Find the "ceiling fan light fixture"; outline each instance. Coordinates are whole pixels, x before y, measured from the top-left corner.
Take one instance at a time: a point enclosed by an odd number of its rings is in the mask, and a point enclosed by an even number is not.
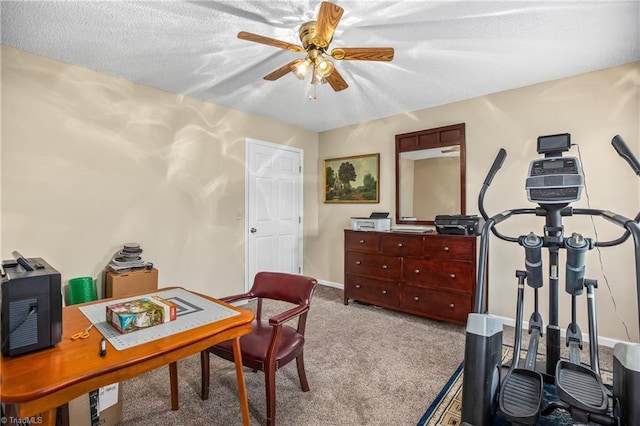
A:
[[[317,66],[316,66],[313,73],[311,83],[313,85],[325,84],[327,81],[317,70]]]
[[[316,60],[315,72],[321,76],[321,77],[325,78],[331,75],[334,70],[334,65],[331,61],[326,59],[322,57],[318,57]]]
[[[244,40],[262,44],[294,52],[306,52],[306,58],[295,59],[291,61],[263,77],[267,81],[275,81],[289,73],[293,73],[298,79],[304,80],[311,71],[315,98],[315,88],[320,84],[328,83],[336,93],[349,87],[335,64],[334,60],[379,61],[392,61],[394,56],[394,49],[390,47],[351,47],[337,48],[329,51],[329,47],[344,11],[342,7],[325,0],[320,3],[320,8],[317,15],[317,20],[304,23],[298,30],[301,46],[284,41],[244,31],[238,32],[238,38]]]
[[[303,59],[300,59],[294,62],[294,63],[291,67],[292,72],[299,80],[304,80],[306,76],[308,71],[312,64],[311,60],[307,58]]]

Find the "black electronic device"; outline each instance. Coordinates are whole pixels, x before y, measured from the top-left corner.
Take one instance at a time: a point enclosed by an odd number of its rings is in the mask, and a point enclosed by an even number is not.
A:
[[[437,215],[434,222],[436,227],[436,231],[440,234],[457,235],[479,235],[484,224],[484,219],[475,215]]]
[[[582,190],[584,186],[584,180],[579,161],[576,157],[549,157],[535,160],[530,162],[528,174],[525,185],[529,201],[538,203],[551,204],[567,203],[574,202],[580,199]]]
[[[561,156],[563,152],[569,151],[571,143],[570,133],[563,133],[565,134],[560,134],[541,136],[537,138],[537,152],[540,154],[544,154],[548,157],[552,157]]]
[[[3,273],[0,278],[1,298],[0,314],[1,320],[1,351],[4,356],[13,356],[23,354],[53,346],[61,341],[62,331],[62,304],[61,281],[60,273],[41,258],[31,258],[27,259],[14,252],[15,260],[3,261]]]

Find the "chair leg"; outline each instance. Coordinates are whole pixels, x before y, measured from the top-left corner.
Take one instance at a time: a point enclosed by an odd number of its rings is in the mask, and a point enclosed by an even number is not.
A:
[[[276,393],[275,387],[276,383],[275,376],[276,370],[274,365],[268,365],[265,369],[265,380],[266,400],[267,422],[267,426],[275,426]]]
[[[171,410],[175,411],[179,409],[179,403],[178,394],[177,363],[173,362],[169,364],[170,379],[171,399]]]
[[[207,400],[209,397],[210,373],[210,363],[209,352],[205,351],[201,351],[201,400]]]
[[[296,359],[297,368],[300,381],[303,392],[307,392],[310,390],[305,371],[304,364],[303,356],[303,352],[301,352],[299,356]]]

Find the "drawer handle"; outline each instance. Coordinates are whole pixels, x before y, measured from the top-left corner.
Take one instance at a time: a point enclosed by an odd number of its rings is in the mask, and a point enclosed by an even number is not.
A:
[[[386,294],[385,295],[387,294],[387,290],[382,290],[382,294]]]
[[[361,287],[361,285],[360,284],[356,284],[355,287],[356,289],[360,289]]]
[[[452,273],[451,275],[450,273],[450,278],[453,279],[457,278],[456,277],[456,275]]]
[[[401,248],[402,246],[403,248],[403,243],[398,243],[397,246]]]
[[[413,299],[415,300],[413,301],[417,301],[415,302],[419,301],[419,297],[417,296],[416,295]]]
[[[442,249],[446,252],[449,252],[450,250],[451,249],[447,246],[446,246]]]
[[[452,310],[453,309],[455,308],[455,304],[454,303],[450,303],[449,306]]]
[[[355,262],[357,264],[355,265],[360,265],[361,264],[361,260],[360,262],[359,260]]]
[[[415,269],[414,272],[416,274],[420,274],[420,270],[419,269]]]
[[[388,269],[388,265],[384,264],[382,265],[382,269]]]
[[[359,244],[364,244],[365,242],[365,240],[361,239],[359,242]]]

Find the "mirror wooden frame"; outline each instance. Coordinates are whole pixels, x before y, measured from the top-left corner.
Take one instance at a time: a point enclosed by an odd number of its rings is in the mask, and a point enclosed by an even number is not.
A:
[[[425,225],[433,225],[435,218],[416,218],[416,220],[407,220],[401,218],[400,206],[401,202],[400,183],[400,158],[402,153],[405,152],[457,146],[460,148],[460,189],[459,193],[460,201],[460,211],[455,213],[451,212],[443,212],[443,214],[466,214],[466,164],[465,123],[452,125],[395,135],[395,147],[396,209],[396,224],[402,224]]]

